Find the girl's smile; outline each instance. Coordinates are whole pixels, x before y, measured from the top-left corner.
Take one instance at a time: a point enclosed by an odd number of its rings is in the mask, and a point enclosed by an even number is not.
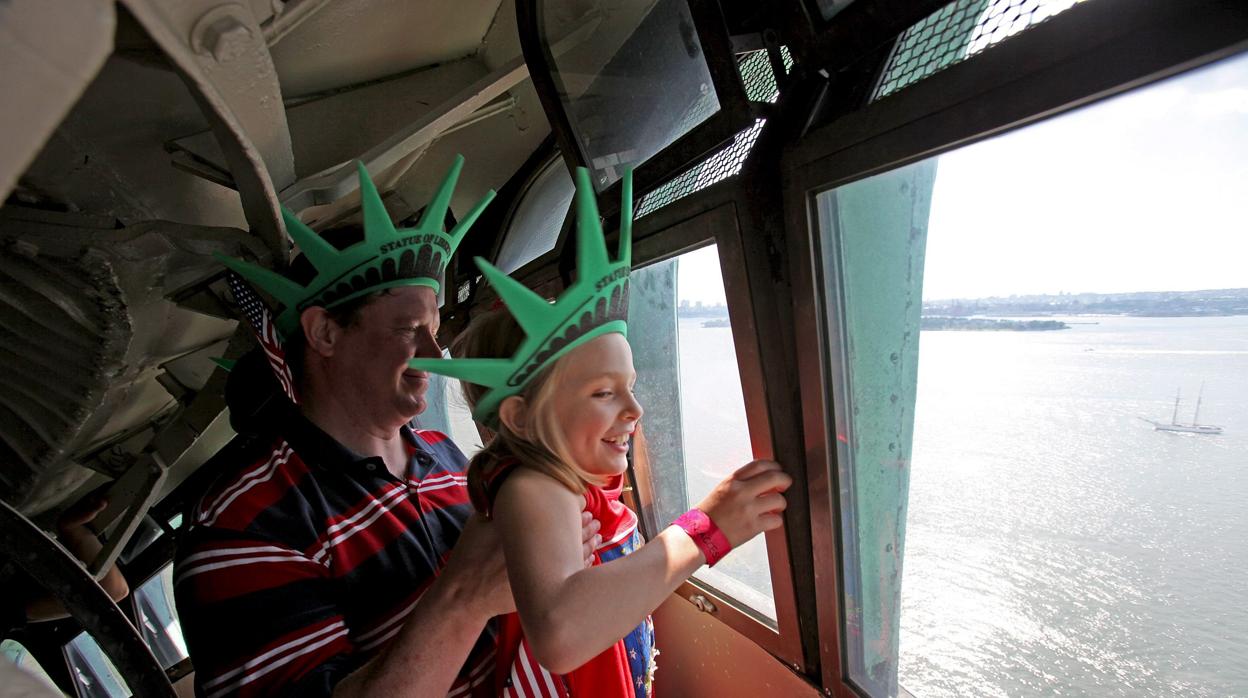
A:
[[[592,475],[612,476],[626,470],[629,442],[643,411],[632,392],[636,376],[633,367],[631,349],[623,335],[612,333],[597,338],[573,350],[562,359],[565,364],[555,403],[556,419],[563,433],[569,455],[579,468]]]

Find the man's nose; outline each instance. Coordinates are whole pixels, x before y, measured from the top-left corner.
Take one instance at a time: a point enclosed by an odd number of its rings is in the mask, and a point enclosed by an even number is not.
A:
[[[442,351],[435,334],[430,327],[422,327],[418,333],[415,351],[415,358],[442,358]]]

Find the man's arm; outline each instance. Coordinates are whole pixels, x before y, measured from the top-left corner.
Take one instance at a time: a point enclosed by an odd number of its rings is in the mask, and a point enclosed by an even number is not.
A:
[[[447,565],[422,597],[406,620],[400,633],[385,650],[339,683],[332,694],[336,698],[445,696],[489,618],[514,610],[502,554],[494,524],[485,522],[474,517],[465,528]]]
[[[409,616],[400,634],[386,650],[338,684],[333,694],[335,698],[356,698],[376,696],[445,696],[489,618],[515,610],[496,525],[474,517],[466,527],[446,567]],[[594,551],[601,542],[600,523],[583,510],[580,514],[582,566],[592,565]]]

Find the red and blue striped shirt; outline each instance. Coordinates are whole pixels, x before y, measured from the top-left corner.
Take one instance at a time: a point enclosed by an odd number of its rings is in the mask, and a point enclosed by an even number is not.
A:
[[[174,581],[180,620],[196,672],[196,693],[211,698],[226,696],[331,695],[334,686],[397,635],[408,614],[444,564],[472,510],[466,487],[464,456],[441,432],[402,430],[410,454],[406,479],[393,477],[380,458],[358,456],[297,414],[291,414],[261,457],[216,481],[196,506],[176,558]],[[451,696],[481,696],[493,693],[494,633],[486,629],[451,688]]]

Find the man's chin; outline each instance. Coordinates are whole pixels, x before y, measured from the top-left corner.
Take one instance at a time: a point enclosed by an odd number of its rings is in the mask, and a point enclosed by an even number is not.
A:
[[[428,401],[423,391],[419,394],[413,394],[409,393],[403,396],[400,402],[402,406],[402,410],[409,420],[425,412],[428,407]]]

